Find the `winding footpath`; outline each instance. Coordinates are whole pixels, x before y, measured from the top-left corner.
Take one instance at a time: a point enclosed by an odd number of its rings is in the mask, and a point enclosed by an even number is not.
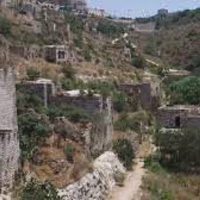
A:
[[[143,168],[144,164],[144,163],[143,159],[136,159],[133,171],[127,173],[127,174],[126,178],[124,182],[124,186],[122,187],[117,186],[113,189],[112,193],[108,199],[109,200],[140,200],[142,195],[142,193],[140,187],[142,184],[142,179],[145,174],[145,169]]]

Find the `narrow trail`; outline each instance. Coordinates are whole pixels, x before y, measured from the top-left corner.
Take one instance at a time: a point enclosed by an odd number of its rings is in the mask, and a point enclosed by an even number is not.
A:
[[[133,171],[127,173],[127,176],[124,182],[124,186],[122,187],[116,186],[113,190],[108,200],[140,200],[142,194],[141,191],[140,187],[142,184],[142,179],[145,174],[145,169],[143,168],[144,164],[144,163],[143,159],[136,159]]]

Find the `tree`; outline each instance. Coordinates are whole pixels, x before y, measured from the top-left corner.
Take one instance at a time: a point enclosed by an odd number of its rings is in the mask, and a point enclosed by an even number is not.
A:
[[[200,85],[200,78],[192,76],[193,77],[188,77],[176,82],[171,84],[169,93],[172,105],[173,104],[195,104],[195,105],[200,103],[200,89],[199,91]]]
[[[135,156],[135,153],[134,153],[132,145],[130,141],[126,139],[118,139],[118,140],[114,142],[113,147],[114,150],[117,154],[119,158],[124,164],[124,165],[127,169],[131,169],[132,167],[132,161]]]

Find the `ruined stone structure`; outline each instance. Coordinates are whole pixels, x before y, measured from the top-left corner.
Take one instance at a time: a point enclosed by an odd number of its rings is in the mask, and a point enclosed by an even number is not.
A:
[[[64,45],[49,45],[45,47],[45,59],[50,62],[60,63],[67,62],[69,57],[69,53],[68,48]]]
[[[75,93],[79,91],[66,91],[59,94],[61,95],[52,96],[51,101],[52,104],[59,105],[63,104],[75,106],[85,110],[87,112],[92,116],[94,120],[93,121],[92,129],[87,132],[85,138],[85,145],[88,150],[91,154],[96,156],[105,151],[110,149],[112,146],[113,127],[112,118],[112,102],[110,98],[103,98],[102,96],[98,95],[88,96],[90,95],[85,94]]]
[[[166,128],[200,128],[200,107],[194,106],[174,105],[176,106],[164,106],[159,108],[157,112],[157,121],[160,126]]]
[[[24,46],[18,45],[20,46],[10,46],[10,52],[14,54],[22,57],[29,60],[30,59],[34,59],[40,57],[44,56],[43,55],[43,53],[40,47],[36,45]]]
[[[110,152],[106,152],[94,161],[94,171],[91,173],[86,174],[84,177],[77,182],[73,184],[68,186],[65,188],[58,191],[63,200],[106,200],[108,194],[116,183],[116,181],[115,177],[123,176],[125,174],[125,170],[123,166],[119,161],[117,157],[114,153]]]
[[[11,188],[17,171],[19,166],[19,155],[20,157],[19,145],[18,130],[17,123],[16,102],[15,77],[14,72],[13,70],[9,68],[10,69],[0,69],[0,189],[4,187],[7,188]]]
[[[24,89],[27,93],[31,93],[35,94],[40,97],[43,102],[45,107],[47,107],[50,102],[51,97],[54,96],[55,96],[56,91],[54,83],[50,80],[46,79],[40,79],[36,81],[29,81],[23,82],[19,84],[19,87]]]
[[[150,86],[150,83],[142,83],[140,84],[123,84],[119,85],[119,89],[122,93],[123,92],[129,96],[135,98],[136,102],[140,104],[142,108],[147,109],[151,109],[152,105],[151,84]]]

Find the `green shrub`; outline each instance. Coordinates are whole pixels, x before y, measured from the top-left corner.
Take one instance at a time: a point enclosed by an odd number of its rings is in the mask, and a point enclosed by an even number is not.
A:
[[[114,109],[118,112],[121,112],[125,110],[127,101],[127,96],[125,94],[121,93],[114,93],[113,96],[113,105]]]
[[[59,197],[57,192],[53,185],[49,183],[40,183],[34,180],[31,180],[25,187],[22,192],[22,194],[20,199],[23,200],[61,200],[61,198]]]
[[[119,158],[123,163],[124,165],[127,169],[131,169],[132,167],[132,161],[135,156],[135,154],[133,150],[132,145],[130,141],[126,139],[120,139],[116,141],[115,141],[113,145],[113,149],[117,154]]]
[[[61,117],[63,116],[70,120],[71,121],[75,123],[81,122],[82,123],[86,123],[92,120],[89,114],[83,109],[70,105],[56,105],[54,106],[50,106],[48,109],[48,115],[51,120],[53,120],[57,117]]]
[[[145,68],[146,66],[146,62],[142,55],[139,54],[139,55],[132,56],[132,65],[138,68]]]
[[[67,159],[69,162],[73,162],[74,152],[75,154],[75,148],[70,144],[69,144],[65,147],[64,152],[65,154]]]
[[[35,67],[31,67],[27,69],[27,73],[28,79],[32,81],[38,79],[40,77],[40,73]]]
[[[199,144],[200,142],[200,138],[199,129],[185,129],[177,131],[173,130],[165,131],[160,131],[156,133],[156,143],[160,150],[161,155],[160,159],[160,163],[165,166],[169,168],[174,170],[193,171],[198,170],[200,166],[200,158],[199,156],[200,152],[200,148]]]
[[[11,33],[11,24],[9,20],[4,17],[0,16],[0,34],[3,34],[5,36],[9,36]]]
[[[188,77],[176,82],[172,83],[170,86],[169,94],[171,98],[170,99],[172,104],[199,104],[200,102],[200,89],[199,91],[200,85],[200,78],[192,76],[193,77]]]
[[[75,77],[75,73],[76,73],[74,69],[71,64],[69,64],[62,67],[62,72],[64,75],[66,79],[74,79]]]
[[[50,131],[50,124],[43,118],[37,114],[33,112],[28,112],[30,113],[25,113],[18,116],[18,125],[19,129],[20,141],[21,154],[23,159],[31,159],[36,151],[37,151],[39,143],[42,142],[42,139],[47,136]]]

